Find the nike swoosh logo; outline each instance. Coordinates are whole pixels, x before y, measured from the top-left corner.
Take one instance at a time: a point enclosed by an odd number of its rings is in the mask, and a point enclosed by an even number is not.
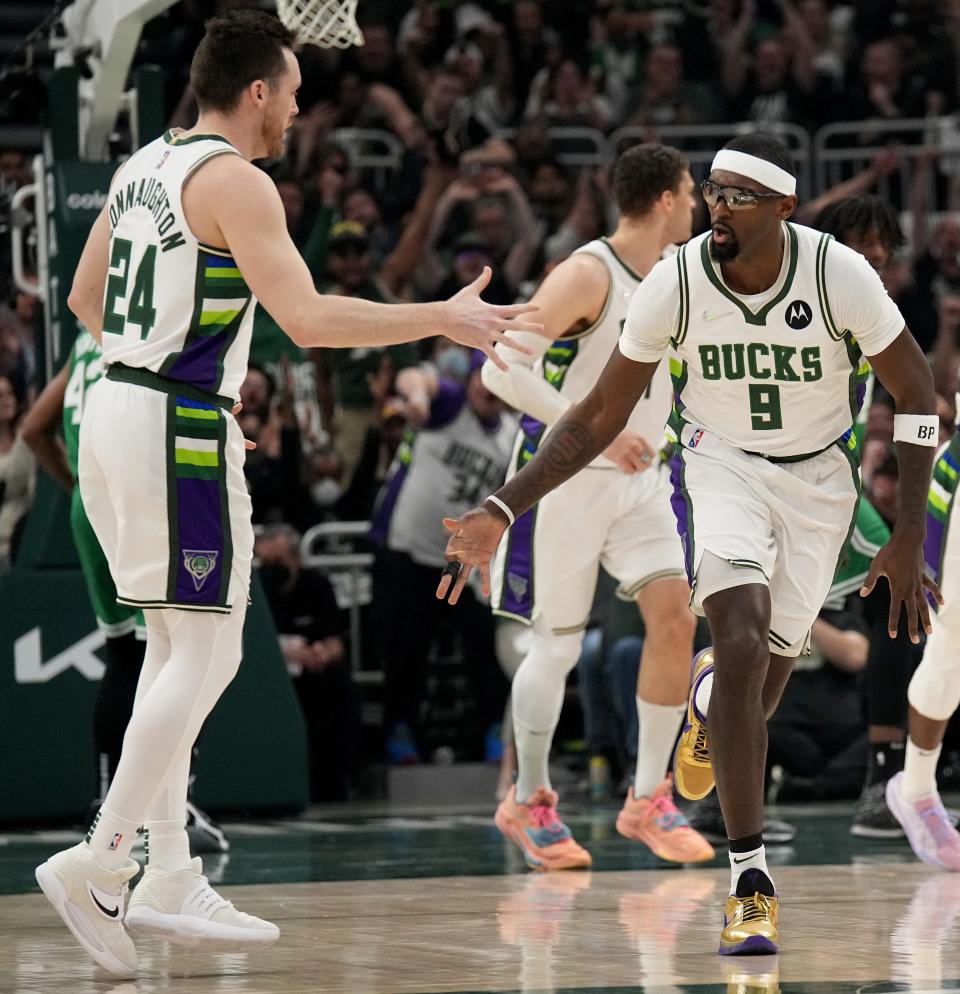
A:
[[[709,322],[726,316],[732,312],[723,312],[715,314],[710,314],[704,309],[702,316],[702,320]]]
[[[90,888],[89,893],[91,898],[99,910],[106,916],[113,919],[117,918],[119,914],[119,905],[109,909],[101,903]]]
[[[738,865],[748,861],[753,857],[748,857],[741,859],[733,858],[733,863]]]

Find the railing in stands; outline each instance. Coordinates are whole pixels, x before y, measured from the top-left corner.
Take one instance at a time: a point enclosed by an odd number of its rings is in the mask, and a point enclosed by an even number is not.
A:
[[[881,196],[902,210],[907,210],[917,168],[925,161],[936,162],[936,168],[927,170],[925,188],[922,192],[927,211],[941,211],[949,208],[949,183],[942,180],[960,175],[960,132],[953,117],[837,122],[822,127],[814,135],[812,152],[816,190],[823,191],[870,166],[878,156],[895,146],[900,161],[885,175],[878,175],[874,189]]]
[[[378,684],[383,682],[382,671],[363,669],[362,632],[361,616],[362,608],[372,602],[372,572],[375,554],[357,546],[370,530],[369,520],[319,523],[307,530],[302,537],[300,549],[302,562],[305,567],[321,570],[331,581],[340,608],[348,611],[349,623],[351,672],[355,683]]]
[[[376,189],[382,189],[386,184],[391,173],[398,171],[402,163],[404,152],[404,145],[392,132],[382,129],[345,128],[336,130],[333,134],[333,139],[345,148],[352,164],[356,167],[372,173]]]
[[[823,126],[812,135],[798,125],[780,124],[773,130],[787,145],[796,164],[801,202],[807,201],[868,167],[893,144],[898,148],[899,162],[877,176],[874,189],[901,209],[906,210],[918,163],[935,161],[924,192],[928,209],[939,212],[950,207],[951,180],[960,175],[960,125],[951,117],[839,122]],[[733,135],[749,133],[757,128],[752,122],[716,124],[621,128],[608,135],[591,128],[553,128],[548,131],[558,161],[572,168],[597,167],[610,164],[621,150],[640,141],[660,140],[680,148],[688,157],[696,181],[706,176],[715,151]],[[372,173],[375,186],[382,190],[392,173],[400,168],[404,153],[403,145],[393,133],[380,129],[340,129],[333,136],[347,148],[355,167]],[[509,139],[516,134],[515,129],[503,129],[498,136]]]

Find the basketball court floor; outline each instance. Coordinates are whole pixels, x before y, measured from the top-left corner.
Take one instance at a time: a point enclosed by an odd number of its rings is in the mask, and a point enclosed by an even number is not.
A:
[[[119,982],[96,970],[36,889],[32,868],[52,851],[77,841],[77,833],[0,834],[0,994],[347,994],[429,994],[476,992],[703,994],[870,994],[960,992],[960,945],[954,924],[960,911],[960,874],[937,873],[913,861],[904,843],[851,839],[849,805],[784,810],[800,831],[790,847],[771,848],[781,904],[782,951],[779,957],[721,959],[715,951],[728,875],[725,852],[705,868],[672,868],[618,836],[613,827],[615,808],[564,806],[563,811],[579,840],[589,845],[595,861],[592,873],[526,874],[517,853],[493,828],[490,806],[452,809],[336,808],[295,820],[226,824],[233,847],[227,857],[206,858],[205,867],[215,885],[241,908],[279,923],[280,942],[262,952],[194,949],[138,940],[141,968],[136,981]]]

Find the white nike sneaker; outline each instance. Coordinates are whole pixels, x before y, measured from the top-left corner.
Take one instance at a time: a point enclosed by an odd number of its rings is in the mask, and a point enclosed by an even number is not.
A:
[[[124,926],[124,901],[128,882],[139,873],[139,864],[131,860],[118,870],[103,869],[86,842],[58,853],[36,868],[35,875],[42,891],[78,941],[101,967],[114,975],[128,977],[135,973],[137,966],[137,954],[133,943]]]
[[[274,924],[236,910],[233,905],[214,890],[202,874],[202,860],[194,857],[188,869],[168,871],[147,867],[143,877],[131,897],[125,919],[126,926],[136,934],[191,944],[207,940],[218,942],[270,944],[279,938],[279,928]]]

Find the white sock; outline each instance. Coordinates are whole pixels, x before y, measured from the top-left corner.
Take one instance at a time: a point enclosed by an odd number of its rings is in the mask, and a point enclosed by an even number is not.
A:
[[[634,782],[634,798],[649,797],[664,779],[671,757],[680,725],[686,710],[686,705],[661,705],[644,701],[638,694],[636,703],[639,725],[638,748]]]
[[[145,848],[148,868],[171,871],[189,868],[191,863],[188,838],[185,827],[185,819],[169,821],[150,821],[145,826]]]
[[[906,747],[902,787],[903,797],[910,803],[937,792],[936,769],[942,745],[932,750],[924,750],[917,746],[908,737]]]
[[[552,789],[550,781],[548,763],[552,740],[553,731],[537,731],[528,728],[515,717],[514,724],[518,771],[515,796],[517,803],[525,803],[540,786]]]
[[[714,672],[709,672],[701,681],[697,688],[694,701],[696,708],[705,719],[707,717],[714,676]]]
[[[97,814],[85,840],[95,854],[100,865],[106,869],[118,869],[130,859],[130,854],[138,833],[139,826],[137,821],[124,818],[114,813],[105,807],[101,807]]]
[[[731,870],[730,895],[735,894],[738,882],[742,873],[749,869],[759,869],[773,882],[766,864],[765,848],[762,844],[760,847],[749,852],[728,852]]]
[[[539,787],[551,789],[548,762],[552,740],[561,712],[567,676],[577,663],[583,639],[583,632],[555,636],[540,617],[532,626],[529,649],[513,680],[512,701],[518,772],[515,797],[519,803],[525,803]]]

